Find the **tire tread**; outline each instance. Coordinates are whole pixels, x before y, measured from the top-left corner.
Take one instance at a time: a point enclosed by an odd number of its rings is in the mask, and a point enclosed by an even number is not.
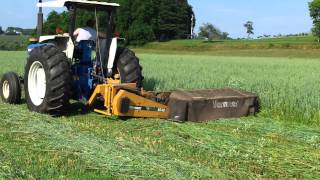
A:
[[[65,54],[56,47],[52,45],[47,45],[39,48],[35,48],[31,53],[28,59],[27,64],[25,70],[25,87],[27,103],[29,109],[36,112],[49,114],[55,116],[61,116],[66,109],[69,104],[71,88],[71,81],[70,64]],[[28,79],[27,81],[30,66],[34,61],[39,61],[43,65],[45,69],[47,84],[46,94],[43,103],[39,106],[35,106],[32,102],[28,94]]]
[[[139,58],[136,57],[134,52],[126,48],[118,48],[116,63],[117,61],[117,68],[120,74],[121,79],[121,83],[137,83],[137,88],[141,88],[143,84],[142,81],[144,78],[142,75],[142,67],[139,62]]]

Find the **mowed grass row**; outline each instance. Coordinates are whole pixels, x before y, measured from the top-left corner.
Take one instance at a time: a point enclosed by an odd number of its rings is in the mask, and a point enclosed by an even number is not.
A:
[[[316,117],[319,107],[313,98],[317,98],[316,85],[307,91],[307,95],[296,89],[308,89],[308,83],[307,79],[313,77],[310,81],[316,81],[318,60],[296,59],[247,58],[171,55],[156,55],[140,54],[146,80],[146,88],[158,90],[215,88],[222,87],[232,87],[256,91],[261,97],[263,110],[258,117],[253,117],[200,124],[189,123],[179,124],[163,120],[147,119],[132,119],[128,121],[121,121],[116,118],[109,118],[76,108],[73,115],[68,117],[54,118],[44,115],[29,112],[25,104],[14,106],[0,103],[0,178],[45,179],[141,178],[170,178],[174,179],[207,178],[239,178],[282,178],[313,179],[320,176],[320,147],[319,126],[309,126],[318,122],[317,118],[307,118],[311,116]],[[0,74],[12,70],[22,73],[25,61],[25,52],[0,52],[1,62]],[[280,102],[288,97],[290,102],[298,99],[294,105],[290,106],[286,103]],[[302,113],[306,108],[302,106],[309,103],[314,106],[312,110]]]
[[[11,106],[0,104],[0,177],[16,179],[96,179],[117,178],[128,179],[188,179],[192,178],[209,179],[261,179],[266,178],[295,179],[314,179],[320,176],[320,149],[319,129],[303,126],[285,126],[270,119],[260,118],[246,118],[234,120],[227,120],[202,124],[187,123],[183,124],[175,123],[163,120],[145,119],[133,119],[124,122],[117,119],[100,116],[92,113],[88,114],[56,119],[43,115],[28,112],[24,105],[18,106]]]

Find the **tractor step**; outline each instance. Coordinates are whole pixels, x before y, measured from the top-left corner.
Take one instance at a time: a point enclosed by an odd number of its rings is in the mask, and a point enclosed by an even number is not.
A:
[[[258,98],[256,94],[232,89],[213,89],[209,90],[183,91],[175,91],[170,95],[169,102],[168,106],[170,111],[168,119],[175,121],[184,122],[188,121],[197,122],[205,122],[211,120],[215,120],[225,118],[237,118],[250,115],[253,115],[258,112],[259,108]]]

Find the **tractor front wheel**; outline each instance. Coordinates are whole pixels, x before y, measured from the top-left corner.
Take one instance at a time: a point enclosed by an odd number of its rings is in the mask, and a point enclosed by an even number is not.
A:
[[[17,74],[13,72],[9,72],[9,73],[4,74],[1,80],[0,87],[1,91],[0,92],[3,102],[11,104],[19,104],[21,100],[21,87],[19,78]]]
[[[25,92],[27,105],[30,110],[36,112],[49,114],[55,116],[60,116],[66,111],[66,107],[69,103],[71,87],[71,81],[70,64],[65,54],[56,47],[52,45],[48,45],[33,49],[27,61],[25,69]]]

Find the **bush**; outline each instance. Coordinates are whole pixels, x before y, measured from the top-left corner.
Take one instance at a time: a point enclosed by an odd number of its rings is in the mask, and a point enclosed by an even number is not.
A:
[[[271,43],[269,43],[268,46],[268,48],[274,48],[275,46],[275,44]]]
[[[28,36],[9,36],[4,35],[0,36],[0,50],[12,51],[25,50],[28,44]]]
[[[281,46],[284,48],[290,48],[291,47],[290,43],[286,43]]]

